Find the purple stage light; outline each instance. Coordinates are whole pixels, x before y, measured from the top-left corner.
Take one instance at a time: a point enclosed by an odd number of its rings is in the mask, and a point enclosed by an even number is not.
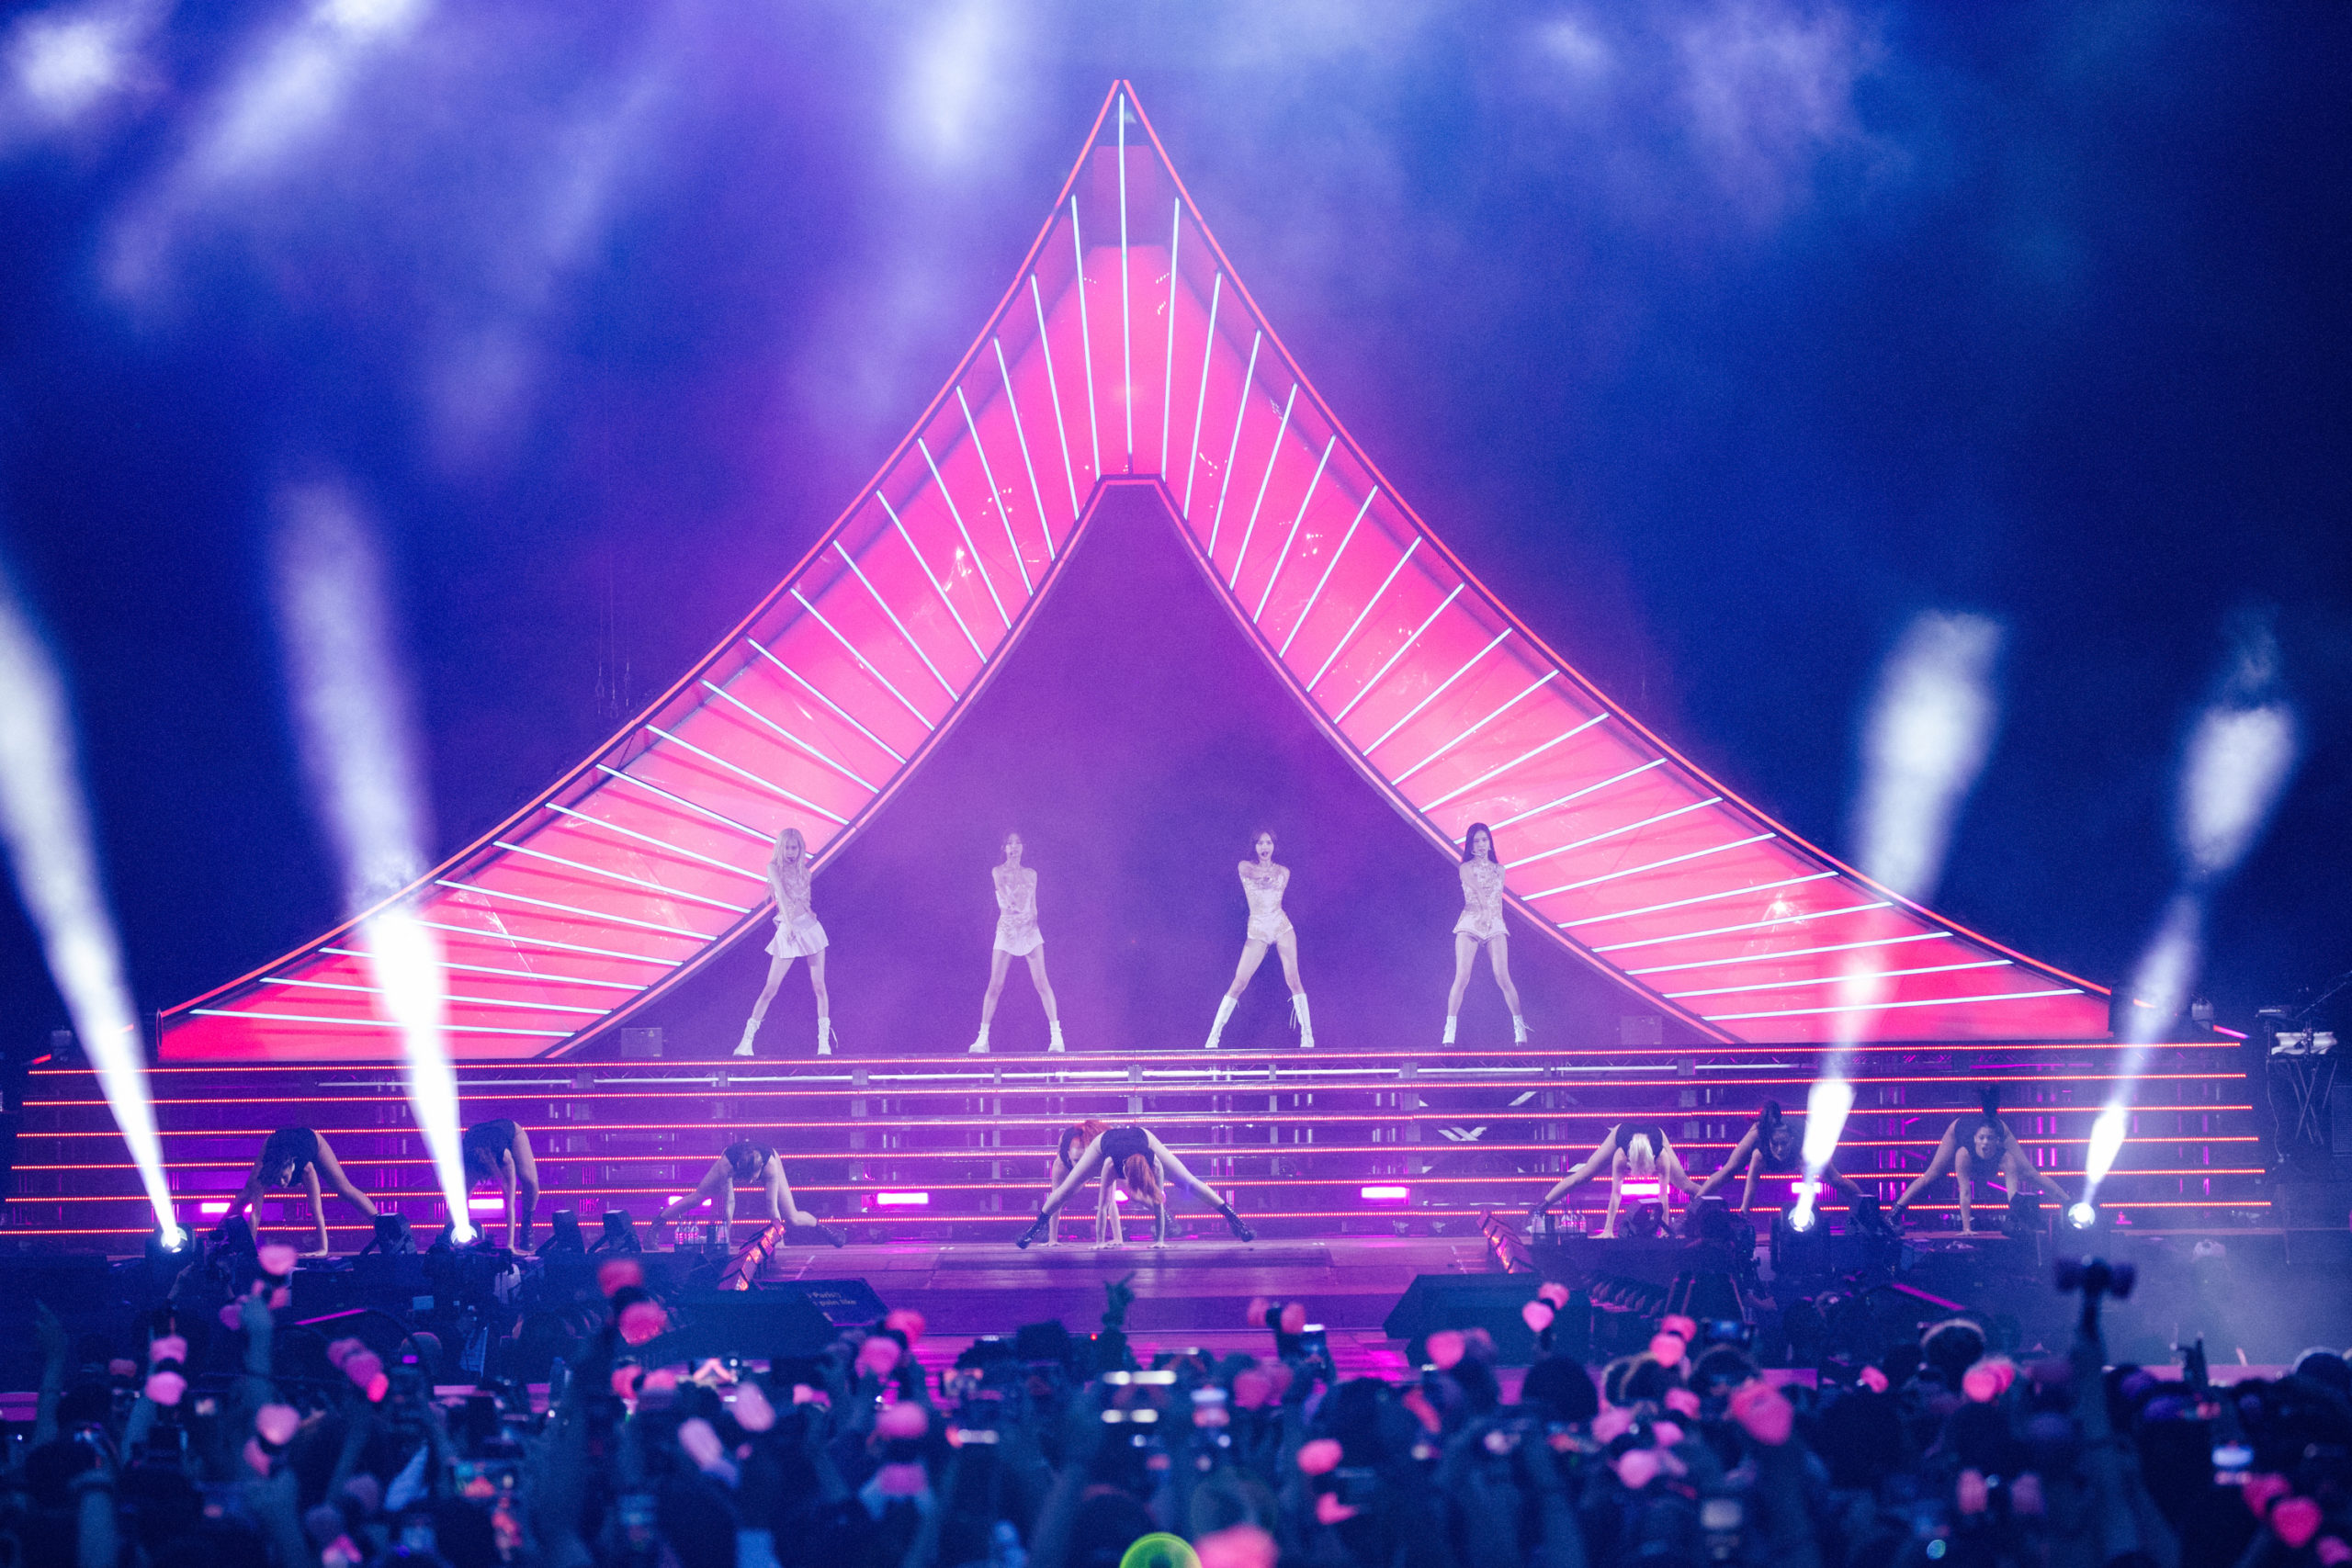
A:
[[[1396,1202],[1409,1201],[1412,1190],[1408,1185],[1363,1185],[1360,1190],[1361,1198],[1366,1201],[1384,1202]]]

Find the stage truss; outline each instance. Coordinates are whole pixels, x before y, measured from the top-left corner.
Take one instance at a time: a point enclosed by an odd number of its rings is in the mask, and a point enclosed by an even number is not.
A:
[[[528,807],[401,894],[447,949],[452,1052],[476,1061],[564,1055],[614,1027],[738,939],[770,930],[763,867],[775,835],[799,827],[822,870],[933,750],[1017,644],[1108,488],[1154,489],[1237,624],[1356,768],[1447,857],[1471,821],[1491,824],[1506,854],[1510,904],[1531,923],[1634,992],[1638,1004],[1718,1041],[2087,1039],[2107,1033],[2105,993],[1882,889],[1713,781],[1600,693],[1477,581],[1382,478],[1269,327],[1193,205],[1125,83],[1117,84],[1014,283],[939,397],[816,548],[719,646],[617,736]],[[377,1059],[398,1053],[356,921],[164,1016],[163,1055],[179,1061]]]

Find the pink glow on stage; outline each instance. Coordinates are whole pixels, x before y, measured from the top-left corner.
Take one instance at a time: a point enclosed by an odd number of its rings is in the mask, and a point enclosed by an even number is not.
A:
[[[908,1208],[929,1207],[932,1194],[922,1190],[910,1191],[878,1191],[871,1196],[874,1206],[881,1208]]]
[[[1360,1195],[1365,1201],[1386,1202],[1410,1201],[1411,1190],[1408,1186],[1397,1185],[1365,1185],[1361,1188]]]
[[[1819,1041],[1847,1023],[1871,1040],[2092,1039],[2107,1032],[2105,995],[1877,886],[1708,776],[1600,693],[1480,583],[1397,494],[1302,373],[1218,248],[1122,82],[1002,301],[946,386],[826,536],[713,651],[551,790],[422,878],[407,895],[448,964],[448,1049],[460,1059],[517,1061],[570,1051],[619,1023],[738,941],[770,930],[761,865],[776,834],[798,828],[820,872],[913,774],[1020,637],[1107,492],[1132,485],[1156,495],[1233,621],[1330,742],[1448,859],[1471,820],[1494,823],[1506,852],[1508,902],[1541,933],[1623,982],[1635,1004],[1712,1041]],[[162,1055],[171,1062],[381,1060],[398,1055],[399,1037],[356,927],[349,926],[165,1014]],[[1850,953],[1897,954],[1864,1023],[1837,996]]]

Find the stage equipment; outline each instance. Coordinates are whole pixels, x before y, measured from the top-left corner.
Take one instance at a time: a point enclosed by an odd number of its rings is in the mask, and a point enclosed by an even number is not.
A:
[[[643,1251],[632,1215],[625,1210],[606,1209],[602,1215],[602,1235],[589,1249],[593,1253],[635,1254]]]
[[[1452,825],[1487,810],[1532,848],[1509,869],[1505,896],[1533,934],[1611,974],[1649,1041],[1803,1043],[1846,1023],[1865,1040],[2086,1039],[2105,1032],[2098,989],[1895,899],[1658,743],[1537,638],[1397,496],[1287,352],[1204,226],[1125,82],[1116,83],[1017,280],[917,424],[793,573],[651,709],[519,814],[394,897],[448,942],[452,976],[519,972],[578,982],[517,998],[453,979],[447,1022],[472,1059],[535,1060],[579,1049],[737,941],[763,941],[769,918],[739,900],[782,825],[802,825],[820,872],[1002,666],[1109,493],[1148,490],[1235,622],[1350,761],[1453,863]],[[396,1023],[379,998],[339,988],[342,938],[326,937],[166,1014],[166,1059],[314,1061],[381,1055]],[[1857,1010],[1831,989],[1862,949],[1894,958],[1884,1000]],[[679,812],[742,829],[724,848],[680,843]],[[1152,637],[1154,616],[1139,605],[1133,635]]]
[[[662,1028],[625,1028],[620,1031],[619,1055],[623,1060],[659,1060],[663,1056],[664,1032]]]
[[[550,1235],[536,1248],[537,1256],[549,1258],[564,1255],[584,1254],[586,1248],[576,1209],[558,1209],[550,1215]]]
[[[404,1214],[379,1212],[373,1222],[373,1238],[361,1250],[362,1254],[399,1255],[414,1253],[416,1249],[411,1221]]]
[[[1522,1307],[1536,1299],[1542,1278],[1531,1274],[1441,1275],[1418,1274],[1383,1322],[1383,1332],[1392,1338],[1408,1341],[1408,1361],[1418,1365],[1425,1357],[1427,1335],[1441,1329],[1483,1328],[1494,1341],[1499,1365],[1527,1365],[1535,1358],[1535,1334],[1521,1315]]]
[[[770,1259],[785,1236],[786,1228],[783,1222],[772,1221],[738,1250],[720,1274],[717,1289],[723,1291],[745,1291],[751,1288],[760,1270]]]
[[[1831,1235],[1824,1216],[1816,1211],[1801,1212],[1792,1204],[1775,1214],[1770,1244],[1770,1254],[1776,1280],[1795,1275],[1826,1275],[1833,1269]]]

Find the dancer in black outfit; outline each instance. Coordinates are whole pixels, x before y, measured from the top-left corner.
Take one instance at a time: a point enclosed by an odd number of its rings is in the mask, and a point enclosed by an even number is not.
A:
[[[497,1182],[506,1213],[507,1247],[513,1251],[528,1242],[539,1188],[534,1156],[526,1133],[510,1119],[500,1118],[468,1128],[462,1142],[463,1166],[468,1190],[485,1181]]]
[[[1224,1217],[1234,1235],[1244,1241],[1254,1240],[1254,1233],[1216,1190],[1192,1174],[1155,1134],[1137,1124],[1100,1130],[1069,1163],[1068,1172],[1043,1201],[1038,1217],[1015,1243],[1023,1249],[1046,1235],[1054,1217],[1084,1183],[1099,1174],[1103,1181],[1098,1210],[1098,1245],[1113,1245],[1118,1240],[1114,1182],[1125,1187],[1131,1196],[1154,1211],[1155,1246],[1167,1243],[1169,1225],[1166,1183],[1170,1181],[1194,1193]],[[1065,1135],[1064,1157],[1068,1158],[1069,1137]]]
[[[1699,1189],[1698,1198],[1712,1197],[1737,1175],[1745,1162],[1746,1179],[1738,1212],[1744,1214],[1752,1211],[1759,1176],[1803,1176],[1802,1130],[1786,1121],[1777,1100],[1767,1100],[1722,1168]],[[1856,1183],[1835,1169],[1834,1161],[1822,1171],[1822,1179],[1853,1202],[1868,1202],[1868,1194]]]
[[[373,1223],[378,1208],[348,1179],[327,1140],[311,1128],[299,1127],[281,1128],[269,1135],[243,1187],[233,1199],[222,1222],[223,1227],[244,1213],[266,1190],[290,1188],[300,1182],[308,1196],[314,1225],[314,1242],[305,1256],[322,1258],[329,1255],[329,1241],[322,1203],[322,1179]]]
[[[781,1220],[789,1225],[816,1231],[835,1248],[844,1245],[844,1238],[795,1203],[780,1156],[775,1147],[744,1141],[732,1143],[716,1158],[696,1185],[695,1190],[664,1208],[652,1223],[657,1231],[676,1217],[709,1201],[719,1206],[723,1235],[731,1243],[737,1184],[757,1187],[762,1190],[770,1218]]]

